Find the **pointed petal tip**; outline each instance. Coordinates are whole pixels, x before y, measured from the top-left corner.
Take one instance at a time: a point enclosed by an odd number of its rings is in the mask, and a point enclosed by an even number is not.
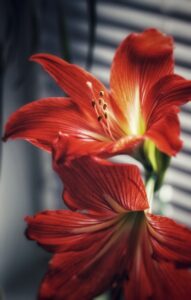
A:
[[[9,119],[5,126],[5,131],[2,137],[1,138],[2,142],[6,142],[10,139],[14,139],[14,135],[13,137],[9,127],[10,123],[10,121]]]
[[[33,59],[35,55],[31,55],[28,59],[29,61],[33,61]]]
[[[33,55],[29,57],[29,61],[33,61],[31,62],[35,61],[34,62],[38,59],[38,57],[42,55],[40,54],[33,54]]]
[[[38,54],[34,54],[29,57],[29,61],[34,61],[35,62],[39,60],[39,59],[47,56],[49,54],[43,53],[36,53]]]
[[[57,57],[51,54],[45,53],[36,53],[38,54],[33,54],[33,55],[29,57],[29,61],[35,62],[39,62],[44,59],[44,60],[51,59],[55,59],[53,58],[57,59]]]
[[[9,117],[6,123],[5,124],[3,135],[2,134],[1,139],[3,142],[7,142],[10,139],[14,139],[14,135],[12,138],[12,132],[11,128],[12,129],[11,125],[13,118],[12,116],[14,115],[14,113],[10,116]]]

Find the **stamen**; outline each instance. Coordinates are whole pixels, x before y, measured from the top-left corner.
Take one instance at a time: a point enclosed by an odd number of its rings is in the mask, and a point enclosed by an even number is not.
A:
[[[111,131],[110,125],[109,122],[110,121],[108,117],[109,117],[110,113],[108,116],[109,110],[107,114],[105,111],[107,109],[107,105],[104,100],[104,98],[97,98],[94,92],[92,82],[88,81],[87,80],[86,84],[90,91],[91,95],[91,103],[93,108],[94,108],[97,118],[98,121],[102,126],[107,136],[108,134],[112,140],[116,140],[115,139]],[[99,93],[99,96],[102,97],[104,96],[104,92],[102,89]],[[97,105],[98,104],[100,105]]]
[[[105,104],[104,102],[103,109],[104,110],[106,110],[107,106],[106,102]]]

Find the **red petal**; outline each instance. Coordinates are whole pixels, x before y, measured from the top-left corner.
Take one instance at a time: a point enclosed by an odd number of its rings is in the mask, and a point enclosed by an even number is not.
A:
[[[145,137],[151,139],[156,145],[158,149],[167,154],[170,156],[174,155],[181,150],[182,146],[182,142],[180,139],[180,125],[177,113],[179,111],[175,108],[177,107],[172,107],[170,112],[169,109],[161,119],[154,123],[152,125],[148,130],[145,135]]]
[[[33,218],[29,217],[26,219],[29,225],[28,232],[29,237],[35,240],[49,250],[59,252],[55,255],[50,263],[50,267],[41,287],[39,299],[59,300],[63,299],[74,300],[78,300],[80,295],[81,299],[85,299],[89,300],[103,292],[112,286],[124,284],[125,294],[125,299],[140,299],[144,300],[150,298],[157,300],[169,299],[190,299],[191,295],[191,273],[186,270],[176,269],[173,265],[165,261],[164,256],[165,251],[159,251],[157,246],[153,243],[153,239],[163,246],[166,241],[167,253],[170,248],[168,256],[169,259],[176,262],[185,262],[188,251],[183,245],[183,240],[189,238],[184,228],[176,230],[171,220],[161,226],[161,219],[158,223],[158,217],[149,214],[147,222],[143,212],[135,212],[118,215],[114,215],[109,219],[101,215],[97,218],[93,218],[88,215],[66,211],[53,211],[39,214]],[[174,259],[175,255],[171,251],[171,247],[175,229],[178,234],[176,245],[177,249],[178,260]],[[190,244],[185,245],[190,249]],[[182,250],[185,254],[181,255]]]
[[[55,255],[51,262],[49,270],[43,281],[40,291],[39,299],[60,300],[79,300],[79,294],[81,299],[90,300],[104,292],[110,287],[116,274],[121,272],[123,268],[122,259],[123,250],[124,246],[124,242],[120,241],[116,247],[110,248],[106,255],[98,260],[93,259],[102,251],[104,245],[100,239],[98,243],[96,239],[92,245],[92,246],[80,253],[78,252],[71,252],[63,254],[59,254]]]
[[[169,109],[170,109],[174,106],[178,107],[188,102],[191,98],[191,81],[185,79],[179,76],[174,74],[175,75],[170,75],[166,76],[161,79],[153,86],[144,102],[144,109],[143,111],[148,127],[152,126],[152,124],[163,117]]]
[[[100,215],[95,218],[89,216],[81,213],[64,210],[59,210],[57,211],[45,211],[36,215],[33,217],[26,217],[26,222],[28,223],[27,236],[31,239],[35,240],[42,246],[49,251],[54,252],[77,251],[83,250],[92,245],[95,239],[98,239],[103,236],[103,230],[105,230],[105,238],[109,237],[108,236],[107,229],[110,229],[112,235],[113,229],[112,231],[111,226],[116,224],[116,215],[115,218],[105,218]],[[94,234],[92,235],[92,231]]]
[[[90,90],[87,85],[87,82],[91,82],[94,94],[97,100],[99,96],[100,91],[104,91],[104,99],[109,100],[108,92],[104,86],[92,75],[78,66],[69,63],[53,55],[45,54],[32,55],[31,60],[37,62],[42,65],[45,70],[55,79],[57,83],[72,99],[74,101],[81,107],[81,109],[91,114],[93,112],[91,104],[92,99],[92,95]]]
[[[191,265],[191,231],[185,227],[176,223],[172,220],[163,216],[159,216],[148,214],[147,216],[148,224],[148,228],[149,232],[154,253],[155,256],[159,259],[170,261],[174,261],[176,263],[180,263],[186,265]]]
[[[128,256],[128,261],[127,268],[129,275],[129,281],[124,283],[125,295],[125,299],[129,299],[134,300],[138,299],[142,300],[151,299],[155,300],[172,299],[190,299],[191,295],[191,275],[190,271],[176,268],[174,264],[167,262],[169,261],[177,263],[181,261],[182,263],[188,260],[190,256],[189,252],[191,248],[189,241],[187,244],[187,237],[190,241],[191,236],[191,232],[186,231],[182,226],[181,230],[173,221],[169,220],[164,225],[162,216],[160,222],[157,216],[147,215],[148,221],[147,227],[142,224],[142,231],[140,231],[139,243],[137,244],[137,248],[132,249],[133,256]],[[132,239],[134,238],[133,231],[132,233]],[[190,249],[185,249],[187,245]],[[157,244],[153,242],[154,238]],[[176,243],[177,249],[174,248]],[[186,246],[183,245],[185,241]]]
[[[173,47],[173,43],[172,38],[165,35],[154,29],[149,29],[139,34],[134,33],[128,36],[121,44],[117,50],[114,58],[111,70],[111,91],[120,107],[122,112],[127,112],[129,105],[135,101],[136,94],[138,88],[140,96],[140,102],[143,103],[146,96],[152,86],[162,77],[173,72],[173,61],[172,57]]]
[[[35,240],[49,250],[63,252],[55,255],[51,261],[49,271],[46,276],[41,287],[39,299],[49,299],[60,300],[58,299],[78,300],[80,294],[80,299],[91,299],[106,290],[111,284],[117,274],[122,272],[123,266],[123,254],[127,236],[126,230],[121,240],[118,231],[123,222],[118,221],[116,217],[112,219],[99,221],[78,213],[63,211],[52,212],[54,211],[39,214],[33,218],[29,217],[26,219],[29,225],[28,232],[29,237]]]
[[[179,121],[177,115],[179,111],[179,106],[182,105],[191,99],[191,81],[186,80],[176,75],[170,75],[163,78],[157,83],[153,87],[150,91],[144,105],[144,116],[147,123],[147,129],[146,136],[152,139],[160,150],[171,156],[176,154],[181,148],[182,144],[179,138],[180,136],[180,128]]]
[[[184,299],[189,300],[191,297],[191,284],[190,286],[191,278],[191,274],[189,270],[175,268],[172,264],[168,263],[158,263],[148,256],[145,260],[139,260],[139,264],[136,269],[135,265],[133,274],[130,274],[130,279],[124,285],[125,299],[138,300],[136,299],[143,300],[149,299],[158,300],[162,300],[166,299],[170,300],[173,299],[180,300]]]
[[[50,151],[52,146],[53,141],[58,135],[59,131],[65,132],[69,134],[85,140],[97,138],[104,139],[100,126],[96,119],[89,119],[81,112],[76,104],[65,98],[46,98],[48,99],[43,99],[27,104],[14,113],[12,115],[6,125],[4,140],[11,138],[19,138],[27,140],[39,147],[44,149]]]
[[[77,138],[70,136],[66,134],[59,133],[58,138],[54,142],[53,146],[54,158],[55,161],[60,161],[65,162],[65,160],[70,160],[77,157],[91,155],[91,156],[108,157],[119,154],[130,154],[133,152],[143,143],[144,139],[143,137],[134,137],[136,138],[126,137],[122,138],[116,141],[111,141],[107,139],[96,133],[90,132],[92,136],[92,138],[85,137],[85,130],[84,132],[84,136],[82,135]]]
[[[72,160],[70,163],[68,161],[63,163],[62,159],[55,156],[58,161],[54,160],[54,167],[62,179],[67,192],[66,203],[69,199],[69,206],[78,209],[88,209],[96,211],[112,211],[117,213],[126,211],[127,210],[143,210],[148,207],[148,203],[143,183],[140,174],[139,169],[133,165],[117,164],[117,165],[110,162],[94,158],[86,157],[79,159]],[[74,181],[75,183],[75,189],[74,186]]]

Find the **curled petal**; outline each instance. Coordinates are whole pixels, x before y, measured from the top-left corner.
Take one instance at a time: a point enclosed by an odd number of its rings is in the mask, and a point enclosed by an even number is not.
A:
[[[177,75],[168,75],[163,78],[156,83],[151,89],[145,102],[143,113],[147,124],[147,130],[145,136],[153,140],[157,147],[163,152],[169,155],[169,156],[174,155],[181,149],[182,145],[180,138],[180,126],[178,117],[179,107],[187,102],[191,99],[191,81],[186,80],[181,77]]]
[[[177,114],[179,110],[175,107],[173,107],[170,111],[166,112],[166,114],[162,117],[149,128],[145,135],[145,138],[151,139],[155,144],[159,150],[169,155],[169,156],[176,155],[176,153],[180,151],[182,147],[182,142],[180,139],[180,123]]]
[[[121,212],[127,210],[139,210],[146,209],[148,205],[147,199],[144,187],[138,167],[132,165],[118,164],[116,165],[107,161],[95,158],[85,156],[81,158],[68,161],[64,161],[63,150],[59,156],[60,151],[56,146],[53,159],[55,169],[63,180],[66,191],[66,195],[63,196],[70,207],[78,209],[86,209],[102,211],[107,210],[115,212]],[[73,182],[75,182],[75,190],[73,187]]]
[[[166,113],[170,109],[174,107],[178,108],[182,105],[191,100],[191,81],[185,79],[179,76],[174,74],[175,75],[169,75],[164,77],[157,82],[152,88],[149,92],[147,99],[146,98],[143,111],[145,119],[146,119],[148,128],[150,128],[152,125],[154,123],[161,119]]]
[[[65,162],[65,160],[70,160],[82,156],[87,156],[87,155],[103,157],[109,157],[113,155],[122,154],[130,154],[134,152],[143,143],[144,139],[143,137],[134,137],[136,138],[128,137],[123,137],[118,140],[114,141],[109,140],[100,135],[96,134],[97,133],[89,132],[84,130],[84,136],[79,134],[79,138],[60,132],[58,136],[55,140],[53,144],[53,156],[55,162]],[[89,134],[89,140],[88,137],[88,132]]]

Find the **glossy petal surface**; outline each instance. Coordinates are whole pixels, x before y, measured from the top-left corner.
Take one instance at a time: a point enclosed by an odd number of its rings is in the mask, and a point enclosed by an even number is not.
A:
[[[176,75],[170,75],[164,77],[155,84],[150,91],[145,102],[144,112],[147,123],[147,131],[145,135],[146,137],[151,139],[162,152],[164,152],[170,156],[175,154],[181,150],[182,144],[180,137],[180,126],[178,116],[179,110],[179,106],[184,104],[191,99],[191,81],[188,81]]]
[[[173,72],[173,68],[174,64],[172,55],[173,51],[173,42],[171,38],[154,29],[149,29],[140,34],[134,33],[130,34],[120,45],[117,50],[112,64],[110,81],[111,91],[121,110],[124,114],[128,112],[129,119],[129,126],[132,126],[133,119],[139,112],[144,106],[144,102],[149,91],[154,84],[162,77]]]
[[[68,98],[48,98],[32,102],[24,106],[12,114],[12,115],[6,125],[5,134],[4,139],[15,138],[25,139],[31,142],[37,146],[46,150],[51,151],[53,142],[58,135],[59,132],[66,132],[70,135],[79,139],[81,138],[85,140],[103,141],[106,140],[103,132],[96,119],[89,118],[89,122],[79,107]]]
[[[151,238],[152,245],[156,256],[159,260],[164,259],[168,261],[172,261],[172,260],[178,264],[180,264],[191,266],[191,247],[190,230],[184,226],[179,225],[175,222],[167,217],[152,215],[147,215],[149,227],[148,228]]]
[[[146,138],[152,140],[157,147],[161,151],[169,155],[169,156],[176,155],[176,153],[180,151],[182,147],[182,142],[180,139],[180,124],[177,113],[180,111],[175,107],[173,107],[172,109],[165,114],[163,114],[163,117],[152,124],[152,125],[145,135]]]
[[[113,163],[103,160],[97,158],[85,157],[73,160],[67,167],[64,160],[57,158],[55,152],[54,167],[64,183],[65,189],[64,199],[67,203],[68,195],[69,193],[71,202],[73,198],[73,204],[76,209],[88,209],[103,212],[107,210],[116,213],[123,212],[127,210],[143,210],[148,208],[148,204],[143,182],[140,176],[139,168],[133,165],[118,164],[114,165]],[[73,187],[75,181],[75,190]]]

